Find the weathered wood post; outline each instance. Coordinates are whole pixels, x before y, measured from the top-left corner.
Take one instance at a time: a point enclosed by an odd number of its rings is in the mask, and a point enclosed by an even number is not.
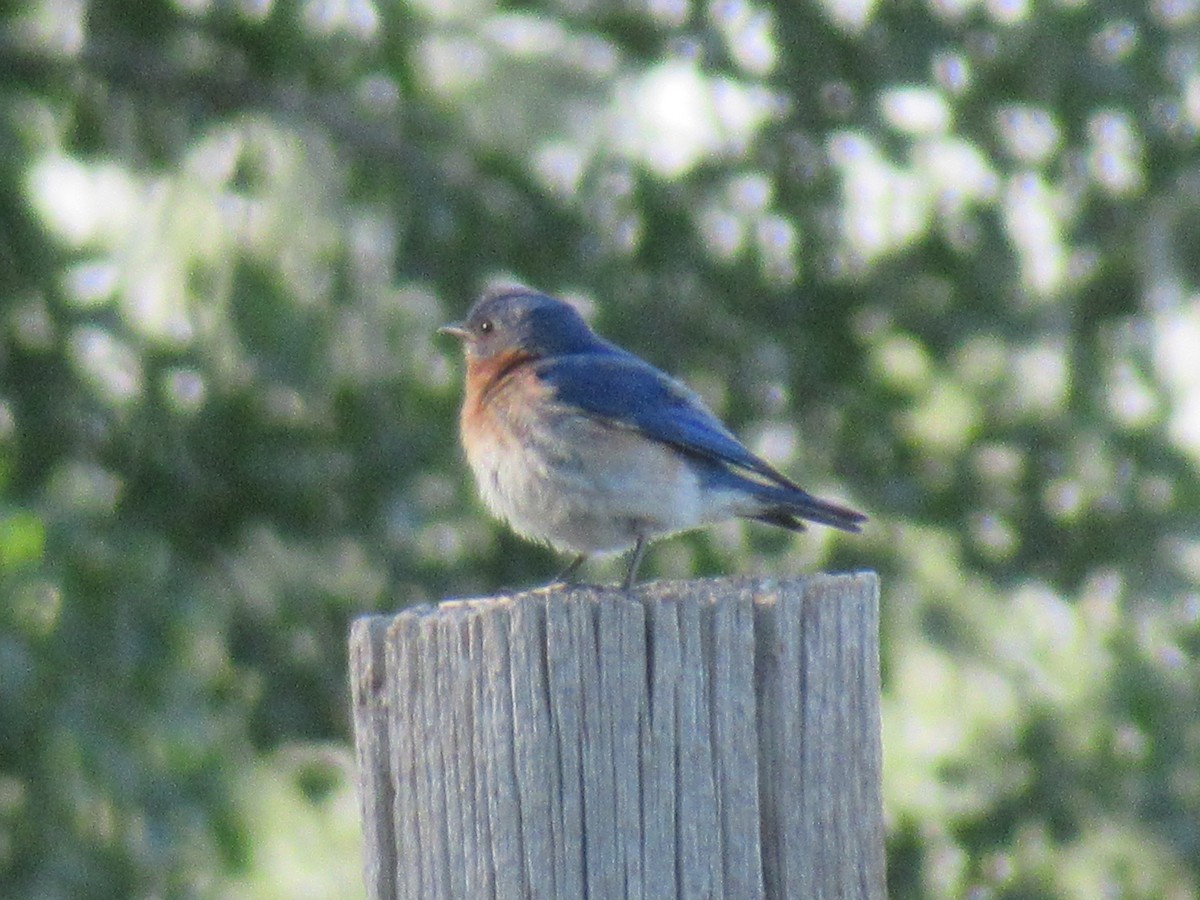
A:
[[[774,580],[746,579],[651,583],[632,592],[578,586],[409,609],[393,617],[368,617],[355,622],[351,635],[352,677],[369,897],[525,900],[529,898],[735,898],[873,898],[885,897],[878,661],[878,583],[873,573]]]

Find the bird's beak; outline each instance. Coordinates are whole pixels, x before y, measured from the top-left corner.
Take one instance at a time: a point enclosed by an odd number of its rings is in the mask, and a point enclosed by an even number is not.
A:
[[[467,339],[470,334],[464,322],[452,322],[437,329],[438,333],[452,336],[461,340]]]

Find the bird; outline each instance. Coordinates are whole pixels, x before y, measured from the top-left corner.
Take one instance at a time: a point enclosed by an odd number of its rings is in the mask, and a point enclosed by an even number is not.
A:
[[[437,330],[462,342],[466,361],[465,388],[459,419],[461,445],[485,505],[519,535],[575,557],[550,584],[567,583],[590,556],[629,552],[623,589],[632,590],[649,541],[740,516],[799,533],[808,521],[858,533],[866,515],[812,495],[744,446],[690,388],[636,355],[597,335],[571,304],[528,287],[507,285],[485,290],[464,318]]]

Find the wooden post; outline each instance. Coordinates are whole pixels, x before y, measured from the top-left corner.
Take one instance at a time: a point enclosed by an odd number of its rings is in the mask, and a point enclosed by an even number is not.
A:
[[[379,900],[575,898],[736,898],[885,898],[878,650],[878,583],[873,573],[774,580],[746,579],[651,583],[629,592],[588,587],[561,588],[407,609],[395,616],[360,618],[351,629],[351,659],[368,895]]]

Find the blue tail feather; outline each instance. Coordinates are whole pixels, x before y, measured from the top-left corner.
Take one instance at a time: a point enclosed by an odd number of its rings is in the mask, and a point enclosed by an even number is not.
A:
[[[762,503],[762,507],[745,517],[793,531],[804,531],[806,521],[825,525],[849,532],[860,533],[862,524],[867,519],[865,515],[852,509],[813,496],[798,487],[764,483],[748,478],[721,466],[710,473],[712,483],[744,492]]]

